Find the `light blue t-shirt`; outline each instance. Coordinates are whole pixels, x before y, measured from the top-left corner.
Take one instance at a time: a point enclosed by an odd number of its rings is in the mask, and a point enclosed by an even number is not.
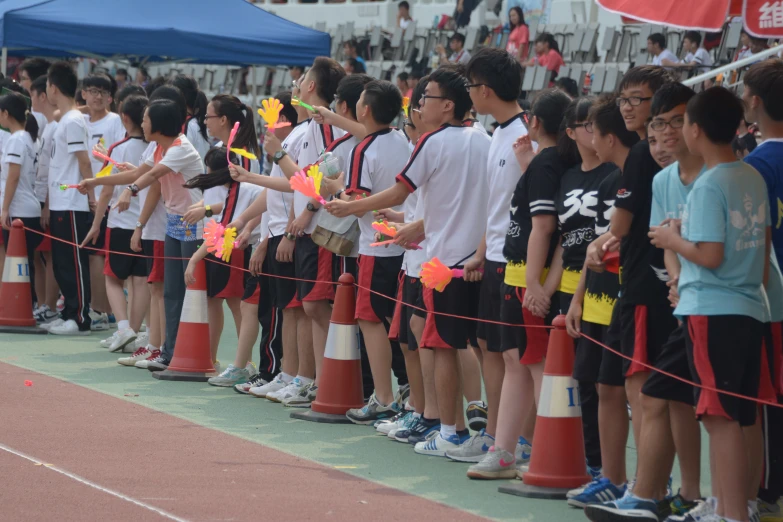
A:
[[[680,178],[679,163],[675,162],[657,173],[653,180],[653,194],[650,221],[650,226],[658,226],[666,219],[681,219],[686,205],[687,197],[698,179],[707,169],[703,167],[696,179],[688,185],[684,185]]]
[[[721,265],[713,271],[681,258],[682,266],[679,285],[680,301],[674,313],[679,316],[702,315],[746,315],[763,322],[767,315],[762,285],[765,260],[766,228],[771,225],[766,184],[760,174],[752,167],[741,161],[719,165],[705,172],[693,185],[682,219],[682,237],[692,242],[718,242],[724,244],[724,256]]]

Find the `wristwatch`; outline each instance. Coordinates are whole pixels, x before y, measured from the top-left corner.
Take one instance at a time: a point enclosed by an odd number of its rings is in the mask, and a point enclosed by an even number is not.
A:
[[[137,227],[135,228],[141,229],[143,230],[145,226],[145,224],[144,224],[139,221],[137,221],[135,226]]]
[[[127,185],[127,189],[131,191],[132,196],[137,196],[140,190],[138,186],[135,183],[128,186]]]
[[[210,205],[205,205],[205,217],[210,218],[213,216],[213,212]]]
[[[286,151],[281,149],[273,155],[272,159],[273,161],[276,165],[287,155]]]
[[[296,240],[296,236],[293,233],[287,232],[284,235],[284,237],[290,241],[294,241]]]
[[[345,191],[345,189],[342,189],[333,195],[335,200],[339,200],[341,196]]]
[[[319,208],[315,206],[310,202],[308,202],[306,206],[306,210],[314,213],[318,211],[319,209]]]

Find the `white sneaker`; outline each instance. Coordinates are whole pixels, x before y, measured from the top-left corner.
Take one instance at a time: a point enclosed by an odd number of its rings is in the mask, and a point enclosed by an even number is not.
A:
[[[283,379],[282,373],[280,373],[271,382],[255,387],[251,387],[248,391],[249,394],[260,398],[268,398],[269,395],[280,391],[288,385]]]
[[[131,356],[127,357],[120,358],[117,362],[122,365],[131,367],[135,366],[137,362],[143,361],[150,357],[153,352],[146,347],[143,347],[136,350]]]
[[[48,331],[53,327],[57,326],[61,326],[65,321],[60,318],[58,318],[48,323],[39,324],[38,326],[42,329]]]
[[[61,324],[57,326],[53,326],[48,330],[50,334],[65,336],[86,336],[90,335],[90,330],[80,331],[77,323],[73,320],[68,320]]]
[[[139,332],[134,343],[134,348],[136,349],[146,347],[149,343],[149,334],[145,332]]]
[[[387,435],[391,431],[396,429],[403,425],[404,421],[412,414],[408,411],[402,411],[395,416],[389,420],[384,420],[380,421],[376,427],[376,431],[382,434]]]
[[[459,447],[459,436],[456,435],[449,437],[449,440],[443,438],[443,436],[439,433],[436,437],[431,440],[417,443],[414,448],[415,453],[423,455],[436,456],[445,457],[447,451],[455,449]]]
[[[149,353],[146,359],[139,360],[133,365],[137,368],[144,369],[148,369],[149,362],[157,358],[161,353],[161,349],[156,349]]]
[[[107,313],[98,313],[90,309],[89,317],[90,315],[91,322],[90,331],[105,331],[111,329],[109,318]]]
[[[237,368],[231,363],[224,371],[217,376],[213,377],[208,380],[208,384],[220,387],[231,387],[241,382],[245,382],[251,378],[249,371],[245,368]]]
[[[234,385],[234,388],[236,392],[247,395],[250,394],[250,390],[254,388],[259,388],[269,383],[259,375],[256,375],[253,379],[246,382]]]
[[[120,351],[125,352],[125,347],[132,344],[137,338],[137,334],[131,328],[127,328],[122,330],[117,330],[115,339],[112,343],[109,348],[110,352],[114,353]]]
[[[288,385],[276,392],[267,394],[266,398],[271,401],[280,403],[287,398],[297,395],[306,385],[304,382],[297,377],[295,377]]]
[[[99,343],[102,348],[104,348],[109,349],[117,338],[118,332],[116,331],[112,333],[112,335],[107,338],[100,341]]]

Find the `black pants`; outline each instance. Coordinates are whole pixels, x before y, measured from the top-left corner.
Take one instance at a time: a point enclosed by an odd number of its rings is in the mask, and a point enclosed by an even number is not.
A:
[[[52,247],[53,269],[55,277],[64,298],[64,308],[60,315],[63,320],[74,320],[78,325],[80,331],[89,331],[91,322],[89,315],[91,296],[89,260],[89,251],[68,243],[72,243],[78,245],[83,241],[91,227],[93,219],[91,212],[77,211],[58,211],[52,210],[50,214],[50,229],[52,237],[70,242],[66,243],[52,239]]]
[[[24,230],[28,264],[27,272],[29,275],[32,304],[37,302],[35,290],[35,250],[43,240],[43,236],[34,232],[28,230]],[[12,217],[12,221],[16,219],[20,219],[23,223],[25,228],[43,232],[43,230],[40,225],[40,218],[17,218]],[[2,232],[7,255],[10,236],[10,231],[3,229]]]
[[[762,409],[762,426],[764,437],[764,468],[761,485],[758,496],[761,500],[773,504],[783,495],[783,446],[781,442],[783,438],[783,408],[764,405]],[[783,404],[783,397],[779,397],[778,402]]]
[[[261,326],[260,355],[258,370],[261,377],[268,382],[274,379],[281,370],[281,363],[283,351],[282,339],[283,315],[282,310],[272,306],[270,283],[270,277],[263,275],[258,276],[260,291],[258,310],[258,319]],[[268,262],[264,260],[261,271],[265,274],[269,273]]]

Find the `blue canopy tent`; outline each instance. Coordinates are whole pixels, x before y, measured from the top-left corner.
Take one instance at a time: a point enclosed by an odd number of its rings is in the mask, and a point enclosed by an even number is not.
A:
[[[269,13],[243,0],[110,0],[101,2],[93,0],[0,0],[0,45],[3,51],[3,67],[6,54],[61,57],[74,56],[109,58],[123,57],[143,61],[172,61],[213,64],[240,65],[310,65],[316,56],[330,54],[330,36],[326,33],[307,28]]]

